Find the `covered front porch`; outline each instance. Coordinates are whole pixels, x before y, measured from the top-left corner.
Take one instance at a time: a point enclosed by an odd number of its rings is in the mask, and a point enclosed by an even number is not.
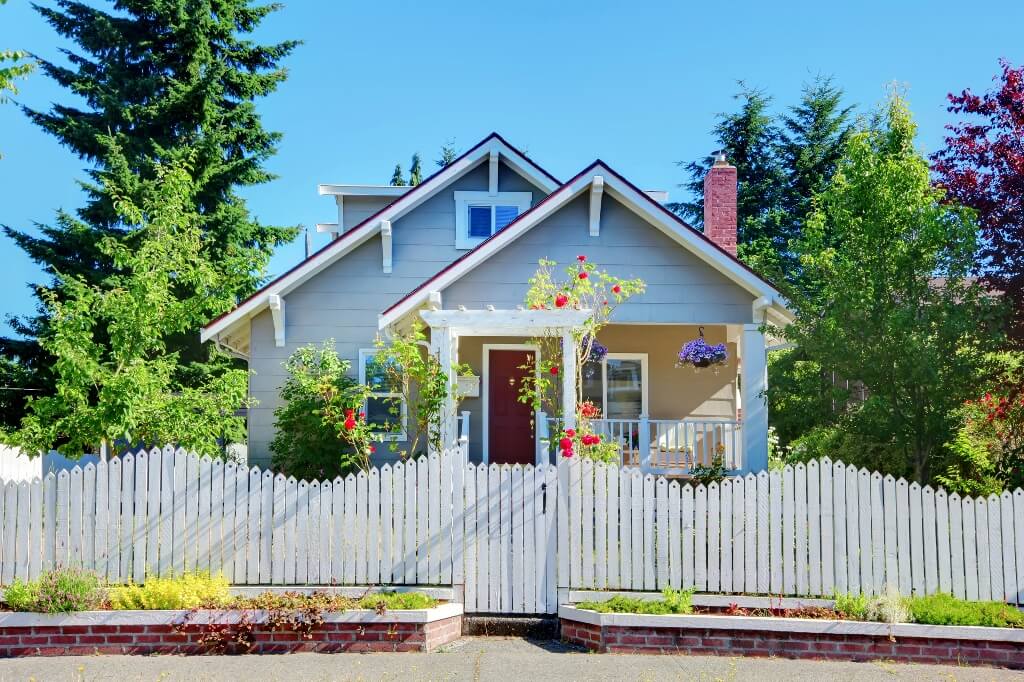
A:
[[[445,411],[444,442],[465,441],[471,462],[536,464],[558,458],[557,441],[566,428],[574,428],[580,398],[599,409],[599,417],[588,420],[590,430],[618,446],[619,464],[658,474],[688,476],[695,467],[713,465],[717,459],[731,472],[756,471],[767,467],[767,413],[763,396],[766,385],[765,340],[757,324],[607,324],[597,335],[598,342],[609,350],[603,358],[576,366],[574,361],[560,361],[556,385],[561,392],[562,416],[549,415],[519,401],[518,387],[525,375],[541,366],[541,348],[530,341],[542,335],[561,339],[562,359],[571,357],[572,331],[585,319],[588,311],[424,310],[419,313],[430,329],[431,347],[451,373],[453,385],[459,385],[461,394]],[[681,345],[698,337],[701,331],[709,344],[725,343],[729,358],[722,364],[705,369],[679,365],[677,358]],[[473,376],[456,378],[454,368],[461,365],[470,369]],[[582,382],[577,396],[577,374]]]

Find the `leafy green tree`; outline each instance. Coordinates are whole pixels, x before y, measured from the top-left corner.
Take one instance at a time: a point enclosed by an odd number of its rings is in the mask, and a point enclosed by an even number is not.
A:
[[[978,247],[977,230],[971,211],[943,202],[943,192],[931,185],[927,160],[914,149],[916,127],[903,100],[895,93],[873,123],[851,134],[835,173],[816,200],[802,237],[794,244],[812,295],[793,299],[799,319],[785,333],[809,357],[843,377],[860,379],[866,389],[867,399],[850,407],[839,423],[844,432],[887,444],[899,458],[886,468],[927,481],[955,427],[955,411],[972,393],[986,370],[984,354],[998,339],[999,304],[968,276]]]
[[[39,344],[54,360],[55,394],[32,399],[19,426],[6,440],[32,454],[55,448],[69,458],[100,449],[102,444],[178,444],[205,454],[218,454],[224,444],[244,440],[243,420],[234,413],[247,402],[247,373],[243,370],[225,370],[196,385],[183,385],[175,379],[178,357],[166,340],[176,334],[193,333],[212,310],[225,310],[234,303],[233,288],[223,270],[247,265],[247,258],[236,256],[219,268],[211,266],[205,217],[196,210],[194,172],[185,160],[155,166],[144,178],[120,185],[127,159],[117,164],[117,146],[108,140],[111,147],[105,155],[117,168],[99,176],[101,187],[131,238],[105,237],[97,246],[117,270],[99,285],[78,275],[58,273],[55,287],[43,293],[43,304],[50,323]]]
[[[58,35],[77,45],[68,55],[68,64],[40,60],[41,70],[76,98],[42,111],[23,107],[30,119],[89,164],[90,181],[84,184],[87,202],[76,214],[59,212],[54,224],[39,226],[40,235],[5,227],[6,234],[48,273],[60,273],[58,278],[37,288],[40,315],[11,321],[21,338],[0,339],[0,354],[21,364],[48,393],[52,391],[52,379],[38,369],[53,364],[39,340],[50,334],[52,299],[65,297],[57,283],[77,280],[96,285],[119,273],[106,240],[127,238],[134,225],[126,224],[100,179],[115,172],[120,187],[130,187],[133,175],[152,180],[155,168],[179,158],[185,149],[191,154],[194,209],[203,216],[204,252],[227,292],[234,300],[250,294],[263,282],[272,248],[295,237],[297,228],[264,225],[250,214],[237,189],[260,185],[274,179],[265,166],[281,136],[262,127],[255,103],[275,90],[287,74],[278,64],[297,46],[293,40],[264,46],[250,38],[277,5],[253,6],[250,0],[172,0],[158,3],[130,0],[97,3],[57,0],[55,7],[35,7]],[[196,387],[224,367],[220,360],[211,364],[192,330],[168,339],[169,346],[179,352],[176,373],[187,374]],[[107,137],[112,138],[120,154],[112,160]]]
[[[418,152],[413,154],[410,167],[409,180],[408,184],[412,186],[417,186],[422,180],[422,164],[420,155]]]
[[[401,164],[396,164],[393,173],[390,183],[391,186],[406,186],[408,184],[404,178]]]

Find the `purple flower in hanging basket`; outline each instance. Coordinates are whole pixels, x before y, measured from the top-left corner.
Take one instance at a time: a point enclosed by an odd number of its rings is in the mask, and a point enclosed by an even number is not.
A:
[[[729,357],[724,343],[713,345],[707,344],[702,336],[684,344],[678,354],[678,360],[680,364],[688,364],[697,367],[707,367],[711,365],[724,363]]]
[[[590,362],[600,362],[605,358],[608,353],[608,348],[595,339],[591,342],[591,337],[586,336],[581,340],[585,348],[588,343],[590,343],[590,352],[587,359]]]

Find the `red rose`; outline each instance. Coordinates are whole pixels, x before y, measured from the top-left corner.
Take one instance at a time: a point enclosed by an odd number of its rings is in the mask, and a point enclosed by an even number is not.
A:
[[[586,256],[584,255],[579,255],[578,254],[577,259],[579,262],[585,262],[586,260]]]
[[[557,366],[552,366],[549,371],[551,375],[558,375],[559,370]]]
[[[611,288],[611,289],[613,293],[617,294],[621,293],[621,286],[617,284]]]
[[[366,417],[366,416],[365,412],[360,412],[359,414],[359,418],[362,419]]]
[[[348,419],[352,418],[354,414],[354,410],[352,409],[345,409],[345,415],[347,419]]]
[[[351,431],[355,428],[356,424],[353,418],[347,418],[344,423],[344,427],[347,431]]]
[[[570,428],[565,430],[566,435],[570,438],[571,438],[575,437],[576,433],[575,429]]]
[[[607,300],[604,300],[603,303],[604,306],[607,306],[609,304]]]
[[[565,458],[570,458],[574,456],[574,452],[571,448],[562,451],[562,456]]]
[[[564,437],[559,441],[559,445],[562,450],[572,450],[572,441],[569,437]]]
[[[374,453],[376,452],[376,448],[374,445],[370,445],[369,448],[370,453]]]
[[[588,278],[589,277],[588,273],[584,271],[585,272],[580,272],[578,276],[580,280],[584,280]]]
[[[557,308],[562,308],[568,303],[569,299],[567,295],[559,293],[561,294],[556,295],[555,300],[555,304]]]

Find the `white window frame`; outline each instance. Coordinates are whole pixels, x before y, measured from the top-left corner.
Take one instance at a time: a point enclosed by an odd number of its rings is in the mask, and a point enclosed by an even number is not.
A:
[[[401,430],[397,432],[391,431],[374,433],[383,437],[383,441],[405,441],[408,437],[408,409],[405,397],[401,392],[375,392],[372,397],[398,399],[400,406],[400,418]],[[366,366],[367,360],[379,353],[379,349],[359,349],[359,364],[358,379],[360,384],[367,385]],[[368,415],[368,401],[364,401],[363,410]]]
[[[455,223],[456,229],[455,248],[463,250],[473,249],[487,238],[479,237],[470,237],[469,232],[469,206],[475,206],[507,206],[512,205],[518,208],[518,215],[523,215],[532,205],[532,192],[499,192],[494,194],[484,191],[455,191]],[[495,233],[494,217],[495,213],[492,209],[491,214],[491,235]]]
[[[607,353],[600,363],[601,369],[601,381],[602,385],[601,394],[602,403],[601,408],[602,419],[610,419],[607,415],[607,395],[608,391],[607,374],[607,363],[608,359],[629,360],[639,360],[641,364],[641,381],[642,385],[641,410],[639,418],[643,418],[649,416],[649,386],[648,353]],[[622,419],[617,417],[614,419]]]

